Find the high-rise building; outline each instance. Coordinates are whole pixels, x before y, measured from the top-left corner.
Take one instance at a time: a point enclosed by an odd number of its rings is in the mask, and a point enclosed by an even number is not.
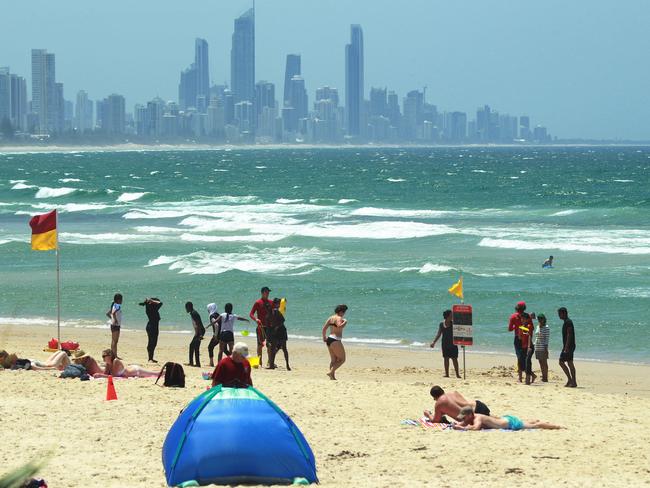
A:
[[[531,140],[532,135],[530,129],[530,117],[525,115],[521,115],[519,119],[519,135],[520,139],[528,141]]]
[[[56,116],[54,122],[54,132],[59,133],[63,132],[65,128],[65,108],[64,87],[63,83],[55,83],[55,112]]]
[[[197,97],[205,97],[206,105],[210,98],[209,89],[210,91],[208,44],[205,39],[197,38],[195,41],[195,65],[197,73],[196,78],[197,83],[196,88]]]
[[[460,112],[452,112],[450,116],[450,124],[449,137],[451,141],[456,142],[462,142],[466,140],[467,134],[467,117],[466,113]]]
[[[307,117],[308,113],[308,97],[304,79],[300,76],[294,76],[291,81],[291,93],[290,106],[296,110],[296,115],[298,120]]]
[[[274,108],[276,104],[275,97],[275,84],[265,81],[260,81],[255,85],[256,93],[255,97],[256,103],[256,112],[258,116],[262,113],[263,108],[267,107]]]
[[[31,58],[32,64],[32,111],[36,114],[37,122],[35,129],[37,133],[45,135],[56,131],[58,115],[57,112],[57,97],[55,75],[55,55],[44,49],[33,49]]]
[[[11,112],[10,119],[14,129],[21,131],[27,131],[27,116],[28,108],[27,97],[27,87],[25,78],[14,74],[10,74],[11,94],[11,98],[10,102]]]
[[[301,56],[298,54],[288,54],[286,58],[285,74],[284,83],[284,91],[283,106],[290,106],[291,94],[291,81],[294,76],[301,76]]]
[[[417,90],[411,90],[407,95],[403,102],[403,121],[404,137],[410,140],[417,139],[420,134],[419,134],[423,120],[424,98],[424,93]]]
[[[350,43],[346,45],[345,54],[346,70],[345,68],[346,90],[346,118],[347,132],[349,136],[357,137],[361,135],[361,114],[364,97],[364,58],[363,33],[360,25],[354,24],[351,27],[351,39]]]
[[[125,123],[126,119],[125,110],[125,100],[122,95],[112,94],[104,99],[102,117],[102,129],[104,133],[112,135],[121,135],[125,133]]]
[[[76,100],[74,125],[78,133],[82,134],[93,129],[93,125],[92,121],[93,115],[93,103],[88,98],[87,91],[81,90],[77,93]]]
[[[7,123],[11,123],[11,100],[12,96],[11,85],[11,76],[8,67],[0,67],[0,128]]]
[[[254,9],[250,9],[234,21],[234,31],[232,37],[231,60],[231,88],[234,98],[235,103],[242,101],[248,101],[254,104],[255,90],[255,22]]]
[[[390,121],[392,127],[398,128],[400,124],[401,115],[398,95],[394,91],[390,91],[387,96],[387,115]]]
[[[478,109],[477,108],[476,123],[476,136],[479,142],[485,142],[489,141],[491,111],[490,106],[486,105]]]
[[[386,116],[388,111],[387,108],[387,88],[376,88],[372,87],[370,91],[370,117],[381,116]]]

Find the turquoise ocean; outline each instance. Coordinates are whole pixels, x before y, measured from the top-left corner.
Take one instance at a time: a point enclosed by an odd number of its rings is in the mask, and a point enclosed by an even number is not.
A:
[[[138,302],[150,295],[163,299],[161,329],[189,332],[191,325],[182,305],[190,299],[206,317],[206,303],[234,303],[235,313],[246,316],[262,285],[271,287],[273,296],[288,298],[287,324],[291,336],[318,339],[323,322],[339,302],[350,306],[347,340],[392,347],[425,348],[432,339],[443,310],[458,302],[446,291],[463,273],[466,302],[474,306],[474,351],[512,352],[512,339],[506,324],[516,302],[525,299],[529,310],[549,316],[553,351],[558,352],[561,339],[557,307],[567,306],[576,326],[578,358],[648,363],[650,295],[650,148],[640,147],[441,147],[437,148],[292,148],[109,152],[0,153],[0,323],[56,323],[55,253],[30,251],[29,216],[58,208],[61,246],[62,316],[66,326],[105,327],[105,313],[114,292],[124,293],[124,328],[144,329],[147,320]],[[542,270],[541,263],[552,253],[556,267]],[[74,338],[72,329],[64,329],[63,338]]]

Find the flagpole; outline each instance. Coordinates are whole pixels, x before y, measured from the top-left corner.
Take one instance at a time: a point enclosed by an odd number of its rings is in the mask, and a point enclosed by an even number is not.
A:
[[[462,345],[463,357],[463,378],[465,381],[466,377],[466,349],[465,345]],[[463,283],[463,292],[461,298],[461,304],[464,304],[464,285],[462,271],[461,273],[461,277],[460,275],[461,283]]]
[[[57,291],[57,338],[59,346],[59,350],[61,348],[60,325],[61,308],[60,301],[60,260],[59,237],[59,231],[60,231],[58,223],[58,210],[57,208],[56,217],[56,269]]]

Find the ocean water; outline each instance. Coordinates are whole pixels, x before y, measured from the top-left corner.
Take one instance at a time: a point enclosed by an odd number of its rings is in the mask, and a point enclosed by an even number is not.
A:
[[[511,351],[512,339],[505,326],[517,300],[527,300],[529,310],[549,316],[553,351],[559,351],[561,325],[555,310],[566,305],[575,323],[579,358],[648,362],[650,294],[650,147],[471,148],[232,149],[203,151],[74,152],[31,154],[0,153],[0,322],[32,322],[56,317],[54,253],[30,251],[29,216],[59,208],[62,275],[62,316],[67,325],[105,327],[104,314],[117,290],[124,294],[124,328],[144,329],[146,318],[138,302],[148,295],[163,299],[161,328],[188,332],[191,327],[183,306],[189,299],[205,314],[205,304],[233,302],[236,313],[246,316],[262,285],[288,300],[287,326],[293,336],[318,338],[324,320],[338,303],[349,304],[347,339],[398,347],[425,347],[435,334],[442,311],[457,301],[446,291],[463,273],[466,302],[474,306],[475,351]],[[540,265],[549,254],[555,255],[555,267],[544,271]]]

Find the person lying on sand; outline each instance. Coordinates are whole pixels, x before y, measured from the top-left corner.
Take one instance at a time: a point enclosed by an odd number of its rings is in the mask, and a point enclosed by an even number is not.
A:
[[[458,416],[459,423],[454,424],[453,428],[459,430],[503,429],[511,430],[515,431],[525,429],[540,429],[551,430],[564,429],[560,426],[538,420],[523,421],[517,417],[509,415],[505,415],[502,417],[495,417],[474,413],[472,407],[467,406],[462,408]]]
[[[119,359],[115,358],[110,348],[102,352],[102,357],[105,363],[105,368],[103,373],[94,374],[95,378],[107,377],[111,375],[114,377],[123,377],[127,378],[132,377],[157,377],[159,372],[148,371],[138,365],[126,365]]]
[[[479,400],[469,401],[462,396],[459,392],[455,391],[447,393],[439,386],[437,385],[431,388],[430,393],[436,402],[433,415],[429,410],[424,411],[424,415],[430,422],[439,423],[450,423],[444,416],[448,415],[456,420],[460,412],[463,407],[469,407],[477,413],[489,416],[490,410],[487,405]]]
[[[96,360],[87,354],[82,350],[77,350],[72,353],[71,359],[72,363],[82,365],[86,370],[87,374],[91,375],[91,376],[103,374],[104,370],[99,366]]]
[[[6,369],[29,369],[38,371],[43,370],[54,370],[54,369],[62,371],[66,366],[70,364],[69,354],[66,350],[54,352],[46,361],[40,361],[33,359],[19,359],[16,354],[9,354],[3,350],[0,353],[0,365]]]

